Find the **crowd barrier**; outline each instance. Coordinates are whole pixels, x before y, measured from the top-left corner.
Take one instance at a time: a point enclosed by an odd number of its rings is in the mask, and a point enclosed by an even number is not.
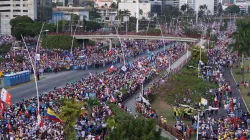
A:
[[[30,72],[28,71],[22,71],[20,72],[15,73],[11,74],[8,74],[4,75],[4,86],[12,86],[17,85],[27,82],[31,81],[30,80]]]
[[[141,35],[146,36],[144,35],[149,36],[160,36],[163,34],[159,33],[153,33],[147,32],[149,33],[143,32],[138,32],[140,33],[132,32],[119,32],[119,35]],[[116,35],[118,33],[114,32],[76,32],[75,35],[114,35],[112,34]],[[182,37],[195,38],[199,38],[202,36],[198,35],[194,35],[182,34],[164,34],[164,36],[175,37]],[[58,33],[54,32],[51,32],[47,35],[71,35],[71,32],[62,32]],[[206,38],[210,38],[208,37],[203,37]]]

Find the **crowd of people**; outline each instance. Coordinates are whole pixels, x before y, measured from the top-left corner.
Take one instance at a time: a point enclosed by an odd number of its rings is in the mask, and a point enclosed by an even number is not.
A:
[[[167,44],[171,42],[167,41],[163,42],[164,41],[158,41],[154,40],[150,41],[136,40],[138,41],[125,41],[122,45],[122,47],[118,47],[110,49],[104,48],[102,43],[98,43],[97,45],[93,46],[88,46],[86,50],[80,47],[76,48],[71,52],[66,50],[62,50],[58,49],[50,50],[38,47],[38,49],[40,60],[36,64],[39,69],[44,72],[56,72],[64,70],[77,69],[82,69],[87,70],[87,69],[103,67],[120,62],[129,57],[135,57],[141,54],[147,50],[148,47],[150,51],[152,51],[161,47],[162,47],[165,42]],[[0,71],[3,71],[5,73],[16,72],[24,70],[30,70],[32,73],[32,67],[29,60],[28,56],[28,52],[23,48],[18,49],[12,49],[6,56],[3,62],[0,63],[1,67],[0,66]],[[32,58],[35,58],[36,50],[35,48],[29,48],[29,52]],[[22,59],[15,60],[12,56],[20,56]]]
[[[41,95],[39,99],[40,102],[39,111],[37,109],[37,100],[35,96],[29,100],[21,101],[11,106],[1,110],[2,116],[1,114],[2,119],[0,122],[1,137],[8,137],[18,139],[65,139],[62,124],[45,118],[46,114],[47,108],[51,108],[54,112],[58,113],[61,105],[58,101],[60,99],[73,99],[76,101],[81,101],[86,100],[90,97],[96,97],[102,106],[94,106],[91,108],[92,112],[86,112],[78,119],[75,127],[77,132],[77,138],[80,139],[91,138],[98,139],[102,136],[105,136],[106,128],[105,118],[110,115],[112,115],[112,110],[106,105],[106,101],[117,102],[122,102],[129,95],[133,94],[140,88],[141,82],[144,82],[150,79],[159,72],[169,67],[169,63],[171,63],[178,59],[186,50],[185,46],[181,43],[165,42],[165,45],[170,45],[173,47],[166,47],[166,50],[160,50],[164,45],[162,41],[153,41],[149,42],[137,41],[132,41],[130,42],[125,42],[126,46],[125,55],[128,57],[134,56],[135,60],[127,63],[126,68],[121,68],[111,67],[106,71],[102,73],[90,73],[90,76],[81,80],[70,83],[67,83],[65,87],[57,87],[53,90]],[[136,56],[137,56],[147,50],[149,55],[137,59]],[[39,112],[42,118],[42,123],[37,124],[37,115]],[[119,50],[114,50],[113,55],[119,55]],[[160,49],[154,54],[152,51],[156,49]],[[83,109],[89,108],[85,104],[82,108]],[[77,56],[77,48],[73,54]],[[20,53],[22,53],[21,49]]]
[[[229,37],[231,33],[235,32],[235,24],[231,24],[226,31],[220,31],[220,23],[215,23],[212,25],[213,33],[214,35],[218,36],[218,40],[214,44],[214,48],[208,50],[207,53],[209,59],[207,63],[202,65],[206,65],[206,71],[201,71],[201,77],[206,81],[215,83],[219,85],[219,89],[211,89],[210,92],[214,97],[212,102],[211,100],[206,106],[201,105],[200,108],[201,110],[198,117],[197,112],[187,107],[174,107],[175,116],[177,121],[173,127],[176,129],[177,133],[182,134],[186,139],[190,139],[195,136],[198,128],[198,135],[199,139],[206,140],[220,139],[227,140],[245,140],[250,139],[250,115],[247,111],[242,109],[242,99],[236,95],[235,90],[238,90],[231,88],[235,81],[231,81],[224,76],[225,71],[232,67],[236,60],[236,55],[226,50],[226,48],[232,41]],[[137,108],[144,116],[153,118],[158,115],[154,110],[147,102],[143,102],[142,98],[147,97],[145,96],[143,97],[139,97],[140,99],[137,103]],[[159,79],[153,83],[153,87],[157,86],[167,80],[168,74],[164,75],[166,76]],[[192,125],[188,125],[182,121],[183,118],[192,120]],[[162,124],[167,124],[167,120],[161,116],[160,120]],[[246,87],[249,85],[247,83],[241,84],[238,81],[237,87],[242,86]],[[146,91],[150,93],[150,88]]]

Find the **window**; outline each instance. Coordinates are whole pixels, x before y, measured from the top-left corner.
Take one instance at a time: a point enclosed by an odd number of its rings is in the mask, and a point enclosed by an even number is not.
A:
[[[15,4],[15,6],[20,6],[20,4]]]
[[[10,12],[10,10],[0,10],[0,12]]]
[[[0,7],[5,7],[10,6],[10,4],[1,4]]]
[[[13,12],[20,12],[20,10],[13,10]]]
[[[21,15],[13,15],[13,17],[17,17]]]
[[[23,4],[23,7],[26,7],[26,4]]]
[[[10,17],[7,15],[5,15],[5,17]]]
[[[23,10],[23,12],[28,12],[28,10]]]

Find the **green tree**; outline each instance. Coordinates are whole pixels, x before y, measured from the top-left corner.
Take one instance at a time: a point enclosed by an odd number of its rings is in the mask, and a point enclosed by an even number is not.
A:
[[[171,18],[176,17],[178,17],[180,14],[181,16],[181,14],[178,8],[173,6],[167,5],[169,6],[166,6],[163,10],[162,14],[166,16],[166,20],[169,21],[171,21]]]
[[[10,20],[11,30],[11,34],[17,38],[18,39],[20,39],[21,35],[24,30],[26,24],[32,23],[34,22],[30,17],[26,16],[19,16]]]
[[[101,15],[96,11],[99,11],[95,8],[94,8],[90,11],[89,12],[89,18],[90,20],[94,20],[101,17]]]
[[[244,60],[245,56],[249,56],[250,52],[250,48],[249,47],[250,43],[249,39],[250,35],[250,28],[249,30],[250,24],[250,20],[247,18],[239,20],[238,20],[236,24],[237,26],[237,30],[233,33],[231,37],[233,38],[233,43],[229,45],[229,48],[231,48],[233,52],[234,51],[238,52],[238,56],[241,56],[242,61],[241,62],[241,68],[242,77],[242,81],[244,81]],[[239,58],[238,61],[239,63]]]
[[[190,99],[190,104],[194,104],[195,103],[200,102],[201,98],[202,97],[210,101],[214,100],[213,99],[213,95],[209,94],[207,94],[210,88],[211,89],[219,87],[218,86],[218,85],[210,83],[205,82],[202,78],[198,78],[198,72],[197,68],[195,68],[199,61],[195,60],[191,60],[186,66],[190,66],[186,68],[184,68],[178,73],[171,76],[168,80],[168,81],[156,88],[153,88],[152,91],[153,95],[150,96],[156,96],[161,98],[169,104],[177,104],[175,103],[182,104],[189,104],[183,100],[185,99],[183,98]],[[188,68],[191,67],[191,66],[194,68]]]
[[[222,5],[223,4],[219,3],[218,8],[218,16],[221,16],[223,11]]]
[[[94,30],[95,31],[101,28],[102,28],[101,24],[97,22],[91,21],[87,21],[86,24],[86,30],[89,31]]]
[[[188,8],[188,4],[185,4],[181,6],[181,11],[183,11],[183,14]]]
[[[80,16],[76,14],[71,14],[71,20],[74,21],[78,22],[80,20]]]
[[[110,6],[110,8],[112,8],[117,9],[118,7],[116,3],[114,2],[112,2]]]
[[[0,45],[0,55],[5,55],[10,51],[12,44],[10,43],[4,43]]]
[[[81,110],[81,108],[83,105],[83,103],[81,102],[76,102],[73,100],[66,101],[66,99],[63,103],[63,106],[61,108],[61,112],[59,113],[59,117],[64,123],[64,132],[67,138],[67,139],[71,140],[75,139],[76,135],[76,132],[74,127],[76,123],[78,118],[85,112],[85,110]]]
[[[26,23],[33,23],[34,22],[30,17],[26,16],[19,16],[10,20],[10,24],[13,28],[14,27],[21,24]]]
[[[91,115],[92,111],[92,107],[96,105],[99,105],[98,101],[96,99],[90,98],[87,100],[88,110],[88,114]],[[90,116],[89,115],[89,117],[90,117]]]
[[[239,6],[235,5],[234,5],[227,7],[225,10],[226,13],[235,14],[241,13],[240,12],[240,10]]]
[[[141,9],[139,9],[139,14],[142,15],[143,15],[143,10]]]
[[[50,36],[44,36],[42,39],[42,46],[45,48],[52,49],[56,48],[54,49],[60,49],[58,48],[65,50],[70,50],[71,48],[72,41],[73,37],[68,35],[54,35]],[[76,40],[74,39],[73,47],[79,46],[78,45],[78,44]]]
[[[155,121],[152,119],[147,119],[140,117],[135,118],[132,116],[123,111],[115,105],[114,104],[110,104],[111,109],[114,111],[115,115],[114,117],[108,119],[106,123],[107,123],[109,135],[108,138],[110,140],[116,140],[120,139],[127,140],[140,140],[138,139],[145,140],[160,140],[161,138],[160,133],[161,135],[161,130],[160,128],[157,132]]]
[[[197,60],[197,61],[200,60],[200,50],[201,52],[201,60],[203,63],[207,63],[208,59],[207,54],[206,56],[206,51],[202,48],[199,47],[201,46],[193,46],[191,49],[192,59]]]

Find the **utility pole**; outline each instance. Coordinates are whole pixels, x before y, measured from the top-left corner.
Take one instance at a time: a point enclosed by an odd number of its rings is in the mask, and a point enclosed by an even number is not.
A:
[[[136,16],[137,20],[136,27],[136,31],[138,34],[139,30],[139,0],[137,0],[137,11]]]

